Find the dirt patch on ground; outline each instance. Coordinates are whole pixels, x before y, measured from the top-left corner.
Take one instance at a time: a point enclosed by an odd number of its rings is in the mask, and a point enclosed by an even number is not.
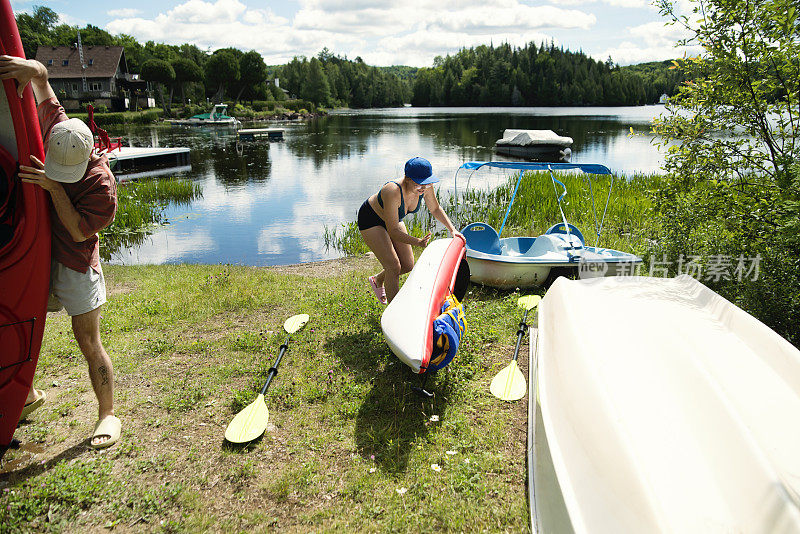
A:
[[[128,282],[117,282],[112,279],[106,278],[106,283],[107,295],[110,296],[132,293],[137,288],[135,284]]]
[[[380,265],[371,252],[365,255],[354,257],[348,257],[319,262],[305,263],[284,266],[270,267],[269,269],[281,273],[298,275],[317,278],[329,278],[336,277],[349,272],[372,268],[380,269]]]

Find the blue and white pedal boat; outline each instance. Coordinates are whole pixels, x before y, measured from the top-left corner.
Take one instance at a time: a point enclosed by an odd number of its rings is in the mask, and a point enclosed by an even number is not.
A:
[[[486,222],[474,222],[466,225],[461,231],[466,240],[466,255],[471,274],[471,281],[489,286],[503,289],[537,287],[556,275],[576,274],[583,278],[633,274],[643,260],[636,255],[598,246],[602,230],[603,218],[596,226],[597,241],[594,246],[587,246],[583,235],[578,228],[567,222],[561,203],[566,193],[566,186],[553,175],[556,171],[579,170],[587,174],[607,175],[614,176],[604,165],[590,164],[515,162],[469,162],[462,165],[459,169],[476,171],[481,168],[488,167],[520,171],[518,180],[499,232]],[[549,171],[554,184],[562,187],[563,191],[558,197],[558,203],[563,222],[552,225],[543,235],[519,237],[500,237],[521,181],[524,171]],[[612,192],[609,187],[606,209]]]

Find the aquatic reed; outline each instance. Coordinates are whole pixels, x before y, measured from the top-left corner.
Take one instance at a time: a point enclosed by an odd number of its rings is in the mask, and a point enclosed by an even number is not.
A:
[[[595,228],[602,224],[599,246],[641,254],[647,253],[649,243],[658,235],[652,212],[652,193],[660,186],[661,176],[654,174],[635,174],[629,177],[614,177],[604,176],[567,173],[557,173],[555,177],[567,187],[567,194],[560,203],[566,220],[581,230],[589,245],[594,245],[598,238]],[[519,175],[497,173],[492,177],[479,179],[473,178],[458,191],[457,203],[455,194],[439,196],[441,205],[458,229],[471,222],[484,221],[499,231]],[[525,172],[502,232],[504,236],[538,235],[562,220],[557,199],[563,190],[546,172]],[[325,245],[349,255],[362,253],[367,250],[354,221],[331,230],[326,226],[324,230]],[[446,235],[426,209],[405,221],[411,235],[422,235],[432,230],[437,238]]]
[[[102,259],[107,260],[121,248],[140,244],[152,231],[154,227],[165,222],[163,215],[164,209],[171,204],[187,205],[194,199],[202,196],[202,186],[185,179],[158,179],[140,181],[122,182],[117,186],[118,207],[114,222],[99,233],[102,245],[100,251]]]

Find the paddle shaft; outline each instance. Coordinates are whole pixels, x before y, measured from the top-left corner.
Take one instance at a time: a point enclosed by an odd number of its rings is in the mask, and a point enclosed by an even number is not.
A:
[[[518,357],[519,349],[527,327],[526,320],[529,310],[530,309],[526,309],[525,313],[522,320],[519,324],[519,327],[517,333],[517,340],[515,349],[512,361],[516,361]]]
[[[278,372],[278,367],[280,363],[283,356],[288,349],[288,343],[291,336],[287,336],[286,341],[280,347],[279,354],[275,362],[268,372],[268,377],[260,393],[261,395],[265,394],[274,376],[276,376]]]

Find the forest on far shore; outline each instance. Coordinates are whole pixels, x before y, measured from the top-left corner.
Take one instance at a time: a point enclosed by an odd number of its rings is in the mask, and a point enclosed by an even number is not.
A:
[[[203,50],[193,44],[171,45],[149,41],[142,43],[128,34],[113,35],[91,24],[83,28],[58,23],[58,15],[50,8],[35,5],[31,13],[19,12],[16,18],[26,55],[33,59],[39,46],[74,46],[79,31],[84,46],[124,46],[128,69],[153,84],[163,106],[168,110],[174,95],[183,102],[228,101],[281,101],[288,97],[303,99],[321,108],[344,107],[360,108],[395,107],[408,103],[418,106],[542,106],[639,105],[656,103],[662,94],[675,95],[684,75],[668,61],[620,67],[609,58],[604,62],[549,44],[529,44],[521,48],[505,44],[465,48],[451,56],[437,57],[430,68],[400,66],[378,67],[368,65],[359,57],[352,59],[332,53],[326,48],[311,58],[300,56],[283,65],[267,66],[260,53],[229,48]],[[275,78],[280,79],[280,89],[273,82]]]

